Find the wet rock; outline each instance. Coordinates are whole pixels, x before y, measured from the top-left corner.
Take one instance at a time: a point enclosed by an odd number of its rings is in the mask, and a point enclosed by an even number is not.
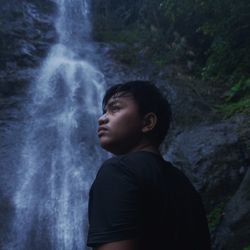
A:
[[[183,128],[184,127],[186,128],[194,126],[195,124],[199,124],[218,120],[218,114],[214,110],[212,106],[207,102],[205,98],[198,93],[192,86],[189,80],[170,79],[166,80],[157,80],[156,82],[164,94],[168,99],[171,105],[173,116],[173,120],[172,127],[175,129],[179,127]]]
[[[250,157],[250,155],[247,151],[247,146],[238,130],[241,128],[241,122],[232,120],[213,124],[208,124],[196,126],[175,133],[173,141],[170,143],[167,154],[164,156],[167,158],[175,165],[183,170],[189,177],[199,191],[201,191],[206,199],[206,204],[208,208],[210,208],[219,201],[226,198],[232,194],[240,183],[245,173],[244,167]]]
[[[231,250],[242,249],[250,245],[250,236],[249,238],[250,232],[250,170],[249,166],[247,172],[239,188],[233,197],[230,201],[225,208],[224,213],[224,217],[217,230],[214,246],[215,249],[222,250],[222,249]]]
[[[27,71],[35,68],[39,65],[41,60],[48,52],[50,46],[56,39],[56,34],[51,14],[55,12],[55,2],[48,0],[42,1],[31,1],[27,0],[21,1],[13,0],[11,1],[0,1],[2,13],[0,20],[1,24],[0,31],[0,52],[1,56],[0,63],[0,87],[1,93],[11,95],[12,93],[12,87],[14,93],[17,86],[24,86],[32,79],[29,78],[30,74],[24,74],[26,75],[25,79],[20,80],[20,76],[24,70]]]
[[[9,225],[9,222],[11,218],[13,215],[14,210],[12,206],[10,201],[2,191],[1,189],[0,192],[0,200],[1,204],[0,211],[0,222],[1,220],[0,227],[0,249],[1,247],[1,243],[7,240],[8,238],[8,232],[6,229],[6,225],[10,226]],[[7,228],[8,230],[8,227]]]

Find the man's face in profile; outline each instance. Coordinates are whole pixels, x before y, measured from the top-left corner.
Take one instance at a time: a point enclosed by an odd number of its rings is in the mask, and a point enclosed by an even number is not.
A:
[[[104,112],[98,121],[99,124],[98,135],[100,142],[101,147],[112,153],[117,154],[123,154],[127,153],[133,149],[133,147],[137,146],[141,139],[142,135],[142,121],[138,111],[138,107],[132,96],[124,94],[118,93],[111,97],[104,108]]]

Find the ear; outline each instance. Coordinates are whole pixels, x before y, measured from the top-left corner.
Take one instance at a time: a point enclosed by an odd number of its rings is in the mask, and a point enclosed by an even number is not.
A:
[[[157,123],[158,120],[156,114],[152,112],[149,112],[151,113],[147,113],[144,117],[143,119],[143,123],[142,132],[144,133],[152,131],[155,127]]]

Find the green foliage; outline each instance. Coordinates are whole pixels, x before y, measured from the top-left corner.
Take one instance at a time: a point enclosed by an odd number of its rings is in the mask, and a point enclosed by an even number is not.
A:
[[[244,93],[246,88],[248,89],[250,76],[249,68],[250,62],[250,0],[244,0],[239,1],[231,0],[184,0],[180,1],[172,0],[129,0],[125,1],[119,0],[93,0],[94,24],[94,37],[98,40],[105,41],[126,42],[129,46],[137,48],[130,50],[136,53],[136,50],[141,53],[142,52],[160,68],[169,64],[178,64],[187,67],[192,64],[195,70],[194,74],[199,76],[204,79],[225,84],[229,89],[225,97],[227,113],[241,112],[243,109],[248,107],[248,99]]]
[[[208,216],[208,224],[210,233],[213,233],[218,225],[222,216],[223,216],[224,204],[225,203],[221,203],[218,205],[212,210]]]
[[[244,250],[250,250],[250,246],[247,246],[242,249]]]
[[[236,113],[249,113],[250,107],[250,95],[243,98],[238,101],[230,103],[226,103],[220,106],[219,109],[223,114],[224,112],[225,118],[227,118],[231,116]]]
[[[224,96],[225,98],[225,103],[219,107],[219,112],[220,110],[224,114],[226,118],[231,116],[236,113],[249,113],[250,107],[250,78],[242,78],[242,79],[238,81],[226,92]]]
[[[225,93],[226,101],[228,102],[233,100],[237,98],[237,96],[242,96],[248,94],[250,94],[250,78],[242,78],[237,82]]]

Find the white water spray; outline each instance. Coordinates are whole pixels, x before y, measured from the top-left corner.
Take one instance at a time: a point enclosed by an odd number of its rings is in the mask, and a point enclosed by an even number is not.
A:
[[[52,47],[48,56],[44,62],[37,79],[31,87],[30,92],[30,102],[27,107],[28,119],[23,133],[24,137],[16,181],[16,190],[13,200],[15,211],[11,226],[11,236],[3,249],[8,250],[81,250],[86,249],[87,211],[88,193],[89,187],[98,166],[103,158],[98,148],[96,134],[97,124],[97,116],[100,111],[104,85],[104,77],[92,63],[92,58],[96,56],[94,48],[90,41],[91,28],[89,18],[89,2],[85,0],[57,0],[58,8],[58,15],[56,23],[56,27],[59,37],[59,42]]]

